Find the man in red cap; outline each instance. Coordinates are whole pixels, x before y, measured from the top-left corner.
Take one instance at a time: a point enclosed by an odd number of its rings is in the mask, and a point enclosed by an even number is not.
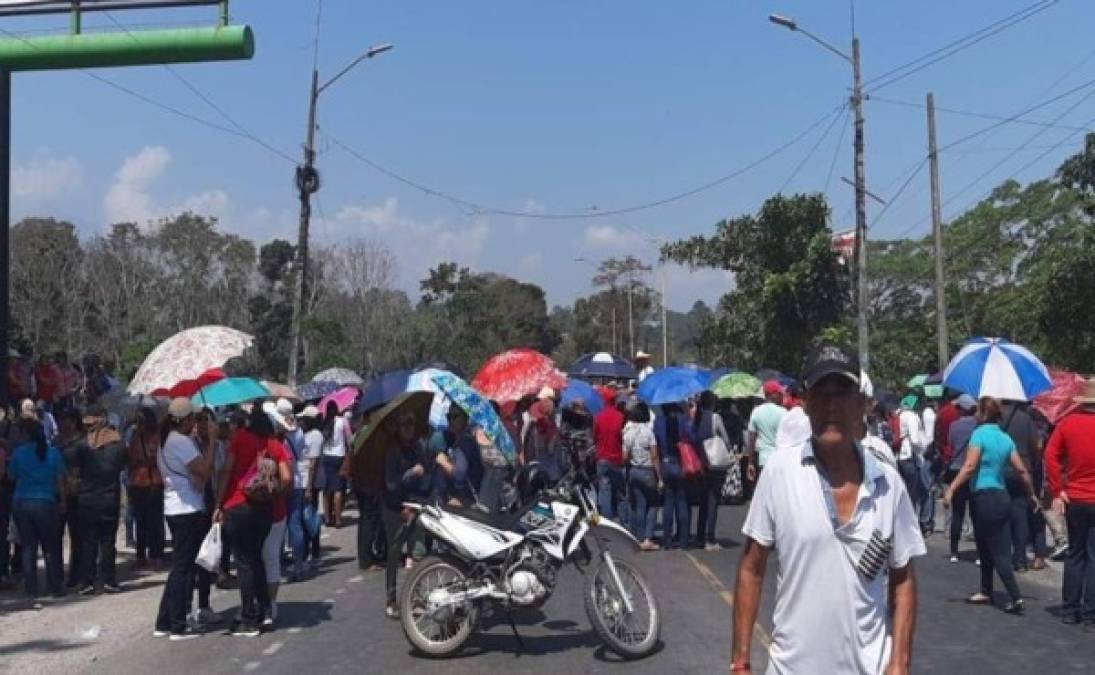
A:
[[[616,506],[622,504],[625,484],[622,434],[626,419],[616,406],[616,391],[606,387],[600,390],[605,408],[595,416],[593,430],[596,461],[596,471],[598,490],[598,508],[602,516],[610,518],[616,516]],[[621,521],[627,522],[624,514],[620,513]]]
[[[783,399],[783,389],[777,381],[769,380],[764,383],[762,389],[766,401],[753,410],[748,423],[747,432],[747,476],[749,480],[756,481],[768,458],[777,446],[778,429],[783,418],[788,412],[781,404]]]

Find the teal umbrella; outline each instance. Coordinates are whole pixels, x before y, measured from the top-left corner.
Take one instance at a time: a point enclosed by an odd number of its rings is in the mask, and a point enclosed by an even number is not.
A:
[[[920,387],[924,385],[929,376],[928,374],[918,374],[913,377],[908,381],[906,386],[909,388],[915,388]]]
[[[223,379],[207,386],[198,391],[191,399],[192,405],[197,408],[204,407],[221,407],[239,404],[261,398],[269,397],[271,395],[269,389],[256,379],[245,377],[233,377]]]

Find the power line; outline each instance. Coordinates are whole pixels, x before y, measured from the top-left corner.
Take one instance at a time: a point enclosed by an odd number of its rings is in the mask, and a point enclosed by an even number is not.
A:
[[[206,127],[227,134],[255,142],[257,140],[238,130],[221,125],[152,98],[117,82],[86,69],[77,69],[82,74],[140,101],[163,111]],[[19,35],[0,27],[0,34],[13,39],[19,40],[34,49],[41,50],[38,46]],[[276,149],[262,145],[266,149],[295,164],[296,162]]]
[[[915,167],[908,177],[897,191],[886,203],[876,216],[868,228],[869,231],[874,228],[879,221],[896,201],[900,198],[903,193],[928,162],[928,157],[925,156]]]
[[[163,68],[171,74],[191,92],[238,131],[241,136],[250,140],[260,146],[290,162],[296,162],[291,156],[258,137],[243,126],[192,83],[175,68],[169,64],[161,64]],[[109,12],[104,12],[108,19],[138,45],[142,44],[139,38],[131,32]]]
[[[1026,125],[1074,131],[1084,131],[1088,129],[1064,125],[1059,125],[1037,120],[1028,120],[1020,118],[1010,118],[998,115],[952,108],[936,106],[936,111],[974,118],[1009,122]],[[923,110],[926,107],[924,103],[900,100],[877,96],[870,96],[871,101],[919,109]]]
[[[839,114],[834,116],[829,124],[815,143],[800,162],[796,166],[792,172],[779,188],[778,193],[783,193],[791,182],[792,182],[804,166],[813,156],[821,144],[822,144],[838,121],[844,118],[844,115]]]
[[[1095,85],[1095,78],[1044,101],[1026,108],[1019,112],[981,129],[966,135],[939,148],[939,152],[943,152],[1004,125],[1013,122],[1017,119],[1069,96]]]
[[[1036,15],[1058,3],[1060,0],[1039,0],[1039,1],[948,44],[869,80],[863,84],[871,91],[881,89],[969,48],[1003,31]],[[872,83],[882,81],[873,87]]]
[[[593,209],[579,212],[563,213],[532,212],[509,209],[486,205],[452,194],[406,177],[372,160],[328,133],[329,141],[360,162],[398,182],[433,196],[470,210],[476,214],[501,215],[546,220],[566,220],[599,218],[643,211],[679,201],[716,187],[736,178],[761,165],[792,147],[844,108],[846,104],[841,104],[814,122],[797,135],[761,157],[730,173],[693,188],[655,200],[629,206],[605,210]]]
[[[850,125],[847,122],[850,115],[850,110],[846,109],[841,126],[841,132],[835,145],[833,155],[825,181],[823,193],[827,194],[835,168],[842,146],[843,140]],[[853,9],[853,18],[854,16],[854,7]]]

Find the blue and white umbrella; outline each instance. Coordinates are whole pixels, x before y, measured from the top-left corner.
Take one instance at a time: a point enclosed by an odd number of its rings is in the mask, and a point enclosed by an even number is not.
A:
[[[1028,349],[1001,338],[974,338],[966,343],[943,372],[943,384],[952,389],[977,397],[988,396],[1000,399],[1019,401],[1028,401],[1052,387],[1052,382],[1046,366]]]
[[[592,354],[588,354],[581,357],[570,367],[569,374],[573,377],[597,377],[615,379],[637,379],[637,373],[632,363],[621,357],[607,352],[599,352]]]

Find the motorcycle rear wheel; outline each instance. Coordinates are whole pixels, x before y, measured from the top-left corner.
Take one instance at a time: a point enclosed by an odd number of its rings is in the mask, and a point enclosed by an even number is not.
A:
[[[630,598],[634,610],[630,615],[626,613],[606,562],[602,561],[588,578],[585,596],[585,608],[592,625],[599,637],[609,649],[628,660],[643,658],[653,652],[657,645],[660,633],[660,614],[657,603],[650,586],[643,575],[629,563],[613,560],[621,581]]]
[[[400,608],[401,623],[404,634],[415,650],[426,656],[437,658],[448,656],[460,649],[471,634],[477,622],[478,608],[472,603],[447,609],[444,617],[430,616],[426,608],[430,593],[446,587],[461,586],[467,581],[466,566],[456,558],[431,556],[416,564],[406,581],[401,593]]]

